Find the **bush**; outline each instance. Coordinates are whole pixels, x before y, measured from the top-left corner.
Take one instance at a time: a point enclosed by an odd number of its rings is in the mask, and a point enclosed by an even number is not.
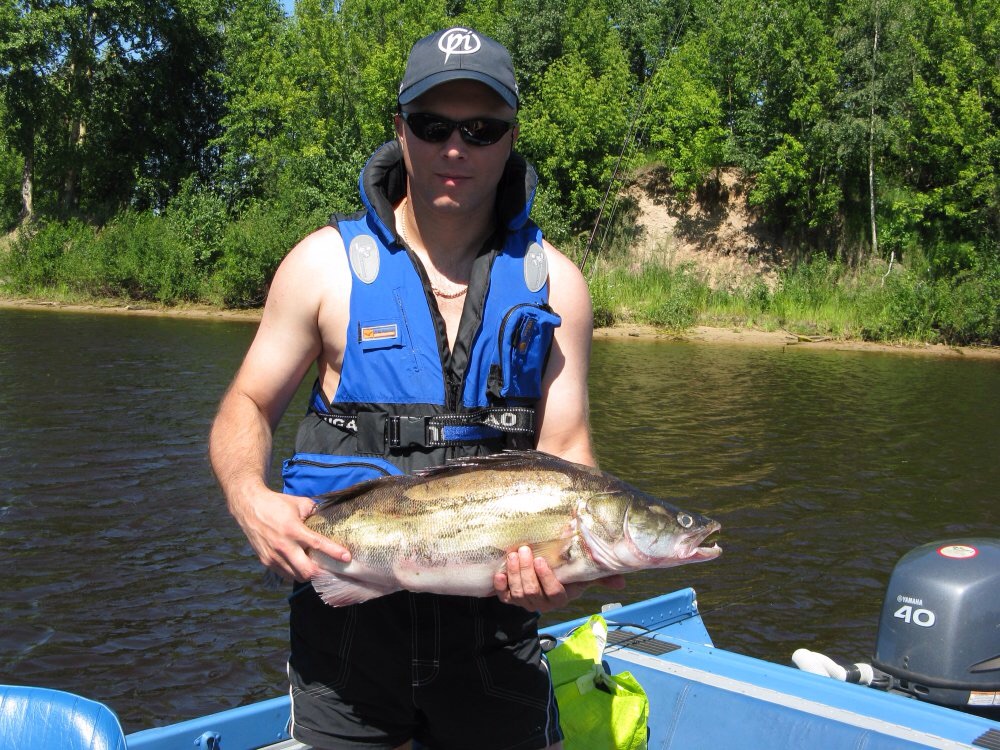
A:
[[[226,307],[241,308],[256,307],[264,303],[272,277],[285,254],[304,236],[315,229],[318,223],[315,217],[292,216],[271,206],[255,205],[242,218],[228,227],[222,241],[222,257],[213,280],[214,293]]]
[[[175,232],[191,247],[195,263],[199,269],[210,268],[222,255],[222,241],[230,218],[224,200],[210,191],[199,188],[193,180],[189,179],[184,184],[180,192],[170,201],[165,215]]]
[[[858,298],[857,305],[859,311],[861,339],[872,341],[890,341],[911,340],[934,341],[938,340],[937,325],[940,309],[940,285],[918,269],[900,269],[887,276],[883,285],[869,287],[866,293]]]
[[[42,223],[29,230],[21,232],[12,244],[9,252],[0,256],[0,275],[4,278],[6,286],[14,292],[31,293],[58,286],[63,278],[62,268],[68,256],[85,252],[95,238],[93,230],[81,222],[73,220],[64,224],[56,222]]]
[[[646,310],[646,315],[650,324],[670,330],[682,330],[692,326],[697,322],[699,313],[703,306],[708,290],[706,285],[696,277],[691,269],[683,266],[673,271],[665,269],[647,270],[646,295],[650,302]]]
[[[155,300],[166,304],[197,300],[201,290],[201,277],[196,266],[194,247],[181,236],[170,223],[150,213],[136,213],[128,212],[111,223],[99,234],[93,257],[96,269],[100,271],[102,290],[90,290],[90,293],[137,299]]]
[[[944,299],[940,316],[940,334],[946,342],[958,345],[979,343],[984,344],[1000,344],[1000,262],[980,261],[972,271],[961,274],[954,279]]]

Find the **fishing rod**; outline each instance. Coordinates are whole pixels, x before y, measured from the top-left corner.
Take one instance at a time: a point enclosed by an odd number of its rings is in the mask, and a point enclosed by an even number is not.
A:
[[[639,133],[641,116],[645,111],[647,96],[661,64],[666,56],[666,51],[674,49],[683,27],[684,21],[690,9],[692,0],[688,0],[678,18],[670,35],[670,43],[664,46],[663,51],[657,56],[653,67],[649,75],[640,87],[637,103],[633,111],[633,115],[617,157],[615,165],[600,205],[579,266],[580,272],[584,271],[593,246],[614,185],[618,181],[623,164],[626,160],[626,153],[637,148],[644,135]],[[609,216],[600,245],[603,248],[611,228],[613,218],[621,201],[621,196],[617,195]],[[648,124],[641,126],[644,132],[648,129]]]

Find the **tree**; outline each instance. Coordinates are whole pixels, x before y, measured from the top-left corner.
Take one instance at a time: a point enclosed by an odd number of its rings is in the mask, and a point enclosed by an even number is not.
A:
[[[627,128],[627,113],[621,102],[629,100],[631,93],[630,78],[623,54],[603,72],[595,72],[578,53],[570,53],[553,62],[544,73],[536,94],[522,109],[519,149],[536,164],[543,180],[543,197],[548,209],[572,221],[579,230],[593,219],[605,187],[612,175],[614,164]]]
[[[997,82],[996,45],[993,41],[993,60],[983,55],[977,44],[990,44],[971,22],[980,17],[987,3],[962,7],[948,0],[930,0],[922,5],[917,33],[911,36],[912,83],[907,102],[910,111],[907,148],[912,184],[928,196],[923,218],[923,233],[934,267],[949,274],[970,267],[973,261],[968,249],[1000,239],[997,230],[997,197],[1000,192],[1000,144]],[[996,25],[996,4],[992,2],[994,33]]]
[[[644,117],[650,152],[670,170],[674,187],[685,194],[703,183],[712,171],[723,165],[727,133],[722,124],[723,115],[721,99],[710,76],[708,48],[702,36],[692,34],[661,63],[651,80],[645,98]]]
[[[53,66],[49,50],[54,45],[58,29],[66,12],[62,6],[29,8],[11,0],[6,0],[0,8],[0,72],[3,82],[4,112],[3,124],[10,147],[19,155],[22,165],[20,222],[30,222],[35,216],[34,193],[35,162],[39,124],[47,121],[56,92],[52,78]]]
[[[221,118],[221,131],[212,144],[220,153],[221,164],[215,187],[231,207],[239,206],[245,201],[264,192],[265,185],[274,188],[279,167],[274,145],[290,119],[283,100],[290,92],[282,86],[279,70],[286,51],[285,20],[277,0],[249,0],[234,5],[225,19],[223,34],[223,61],[220,84],[226,103],[225,111]]]
[[[129,0],[8,0],[0,13],[0,73],[4,80],[6,127],[12,145],[24,160],[23,211],[27,219],[37,208],[34,198],[39,188],[43,193],[45,210],[67,214],[91,211],[99,216],[131,202],[137,184],[150,177],[177,186],[183,174],[199,166],[208,136],[217,121],[218,102],[211,75],[216,63],[218,10],[216,0],[183,0],[169,4],[134,3]]]

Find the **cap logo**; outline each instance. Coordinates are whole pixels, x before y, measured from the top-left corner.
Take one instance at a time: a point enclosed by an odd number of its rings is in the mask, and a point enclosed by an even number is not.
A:
[[[448,31],[442,35],[438,42],[438,47],[445,55],[445,65],[452,54],[459,55],[473,54],[481,48],[481,40],[473,31],[458,27]]]

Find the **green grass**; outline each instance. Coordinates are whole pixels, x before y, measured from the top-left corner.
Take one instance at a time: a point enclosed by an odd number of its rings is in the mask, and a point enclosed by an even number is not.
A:
[[[631,271],[618,268],[596,271],[590,279],[596,325],[644,324],[670,331],[681,331],[694,325],[791,331],[795,334],[886,342],[913,342],[1000,345],[1000,267],[979,268],[947,279],[934,279],[919,270],[896,266],[887,277],[885,264],[872,263],[857,270],[822,258],[782,271],[772,288],[755,278],[732,290],[712,290],[690,266],[673,269],[650,265]]]
[[[671,269],[653,264],[631,268],[623,258],[594,264],[589,280],[597,326],[645,324],[667,331],[681,332],[695,325],[789,331],[796,334],[885,342],[933,342],[1000,345],[1000,256],[977,260],[970,268],[942,278],[933,276],[934,264],[918,256],[886,273],[886,264],[875,262],[856,268],[821,258],[783,270],[772,284],[756,276],[728,289],[712,289],[691,265]],[[318,223],[316,217],[293,216],[284,210],[261,206],[249,209],[237,220],[207,222],[202,211],[199,221],[179,221],[187,212],[164,216],[126,212],[99,231],[80,222],[50,222],[8,239],[0,252],[0,293],[27,295],[52,299],[148,301],[166,305],[197,303],[236,308],[259,307],[264,301],[268,284],[283,255]]]

